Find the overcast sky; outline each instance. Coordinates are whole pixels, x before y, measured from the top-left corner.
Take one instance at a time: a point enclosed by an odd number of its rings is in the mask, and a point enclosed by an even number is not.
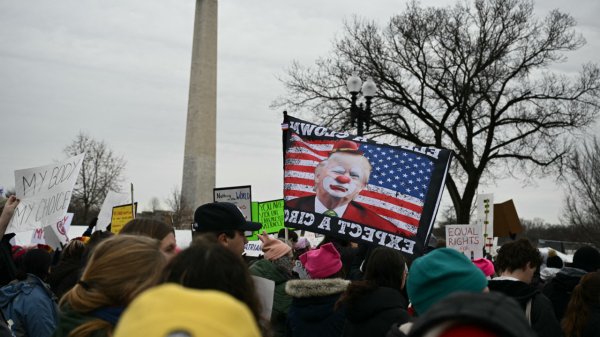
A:
[[[108,143],[111,148],[126,159],[126,181],[135,184],[137,198],[146,209],[152,197],[165,199],[174,186],[181,185],[192,37],[195,2],[190,0],[167,1],[119,0],[20,1],[0,0],[0,124],[3,138],[0,147],[0,186],[14,188],[14,170],[43,165],[66,158],[62,152],[80,130]],[[324,1],[239,0],[219,2],[217,137],[217,186],[252,185],[253,201],[276,199],[282,197],[282,181],[280,132],[281,111],[269,109],[269,104],[285,92],[279,79],[294,59],[306,65],[331,51],[331,40],[341,33],[343,20],[355,14],[383,23],[406,6],[406,1],[373,0],[369,1],[328,0]],[[496,202],[514,199],[520,216],[557,222],[562,203],[562,192],[552,178],[538,181],[536,186],[523,187],[518,181],[504,180],[494,185],[481,187],[481,192],[494,193]],[[568,62],[555,67],[559,71],[574,72],[582,62],[597,62],[600,49],[600,1],[569,1],[546,0],[535,5],[540,16],[555,7],[572,14],[579,23],[578,28],[588,42],[580,51],[569,54]],[[447,5],[454,1],[437,0],[423,3]]]

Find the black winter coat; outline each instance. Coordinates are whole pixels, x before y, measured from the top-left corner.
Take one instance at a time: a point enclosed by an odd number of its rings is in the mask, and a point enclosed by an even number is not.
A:
[[[432,329],[446,322],[458,322],[463,324],[480,326],[489,331],[495,332],[497,336],[514,337],[535,337],[535,334],[524,318],[518,304],[514,300],[500,293],[462,293],[458,292],[450,295],[441,301],[431,306],[429,310],[415,320],[408,334],[409,337],[422,337],[428,335]],[[400,332],[397,326],[387,336],[399,336],[406,337],[407,335]]]
[[[344,325],[345,317],[345,311],[342,307],[340,310],[335,310],[335,305],[341,295],[347,288],[349,281],[338,279],[308,279],[306,280],[291,280],[286,283],[286,293],[293,297],[288,313],[285,336],[292,337],[337,337],[341,336]]]
[[[553,279],[545,285],[542,291],[545,296],[551,301],[554,309],[555,315],[560,322],[563,317],[575,286],[579,283],[581,277],[585,275],[586,271],[580,269],[568,267],[564,267],[561,271],[558,272]]]
[[[531,311],[530,316],[532,329],[536,332],[539,337],[562,337],[562,331],[559,322],[556,318],[551,301],[536,288],[524,282],[511,280],[489,280],[488,284],[489,290],[500,292],[515,299],[521,306],[524,312],[529,301],[532,300],[531,305]]]
[[[377,337],[384,337],[390,328],[394,323],[402,324],[407,322],[411,319],[406,310],[407,306],[407,302],[399,291],[395,289],[386,287],[377,287],[365,294],[348,302],[346,309],[346,322],[343,335],[345,337],[360,337],[364,336]]]

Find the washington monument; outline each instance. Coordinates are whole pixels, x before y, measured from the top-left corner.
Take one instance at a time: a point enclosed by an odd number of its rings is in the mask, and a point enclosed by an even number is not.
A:
[[[182,204],[192,211],[200,205],[212,201],[212,192],[215,185],[216,137],[216,102],[217,68],[217,46],[218,0],[196,0],[195,18],[193,38],[189,95],[183,170],[182,193]]]

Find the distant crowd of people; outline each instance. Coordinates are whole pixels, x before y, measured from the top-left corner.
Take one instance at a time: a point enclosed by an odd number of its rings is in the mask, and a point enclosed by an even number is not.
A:
[[[399,251],[379,246],[368,246],[326,236],[316,248],[300,234],[286,229],[275,235],[259,234],[264,255],[256,259],[243,256],[247,231],[261,231],[261,224],[246,221],[237,207],[230,203],[208,203],[197,208],[194,215],[193,239],[189,247],[179,250],[173,227],[161,221],[146,219],[133,219],[116,235],[106,231],[89,231],[55,251],[46,246],[20,247],[10,245],[11,234],[4,233],[19,201],[11,195],[0,214],[0,336],[69,337],[142,336],[146,337],[225,336],[299,337],[402,336],[451,337],[455,336],[570,337],[600,337],[600,252],[592,246],[579,247],[569,265],[552,252],[544,256],[526,239],[511,241],[501,246],[494,258],[472,260],[456,250],[441,247],[430,250],[424,255],[409,262]],[[273,282],[272,303],[264,303],[263,291],[257,287],[256,276]]]

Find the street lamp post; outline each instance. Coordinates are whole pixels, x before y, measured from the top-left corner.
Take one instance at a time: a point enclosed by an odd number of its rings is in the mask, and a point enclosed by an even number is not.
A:
[[[349,77],[347,81],[347,88],[351,95],[351,126],[354,127],[356,121],[357,125],[357,134],[362,137],[364,130],[368,131],[371,117],[371,101],[375,94],[377,88],[372,78],[368,77],[366,82],[362,83],[362,80],[358,77],[356,72],[353,72],[352,76]],[[366,102],[366,106],[364,109],[362,104],[358,105],[356,103],[359,93],[362,93],[362,96],[365,97]]]

